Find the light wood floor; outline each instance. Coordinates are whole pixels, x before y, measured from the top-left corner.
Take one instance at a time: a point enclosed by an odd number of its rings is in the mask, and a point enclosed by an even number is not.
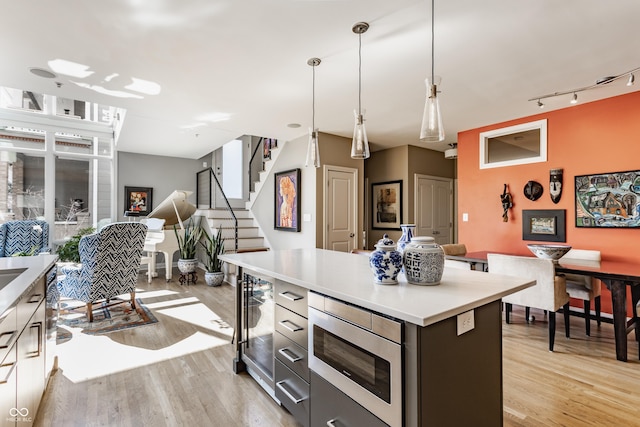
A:
[[[168,284],[160,277],[148,285],[141,274],[139,282],[139,295],[159,319],[158,324],[111,333],[104,337],[73,336],[71,341],[59,346],[59,370],[52,377],[36,418],[36,426],[296,426],[294,419],[281,408],[246,374],[236,375],[232,371],[233,348],[230,343],[234,308],[234,288],[227,285],[217,288],[206,287],[201,277],[196,285],[181,288],[176,279]],[[615,360],[612,325],[604,323],[599,329],[593,324],[591,337],[585,337],[583,320],[573,316],[571,322],[572,339],[565,339],[562,316],[558,316],[558,328],[554,353],[547,351],[546,320],[542,312],[532,311],[538,320],[528,326],[523,319],[523,311],[514,306],[513,324],[503,325],[504,345],[504,426],[640,426],[640,364],[638,360],[638,346],[632,333],[628,336],[630,362],[625,363]]]

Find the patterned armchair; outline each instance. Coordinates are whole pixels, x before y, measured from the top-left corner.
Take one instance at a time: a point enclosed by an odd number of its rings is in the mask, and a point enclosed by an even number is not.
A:
[[[17,220],[4,223],[0,225],[0,257],[9,257],[19,253],[32,253],[35,255],[48,250],[48,239],[49,227],[47,222],[42,220]]]
[[[70,265],[61,267],[61,277],[58,282],[58,288],[61,296],[81,301],[87,303],[87,314],[89,322],[93,322],[92,303],[104,299],[108,300],[123,294],[129,293],[131,298],[131,306],[135,310],[135,287],[147,230],[147,226],[141,223],[133,222],[121,222],[107,225],[97,233],[83,236],[79,243],[80,265]]]

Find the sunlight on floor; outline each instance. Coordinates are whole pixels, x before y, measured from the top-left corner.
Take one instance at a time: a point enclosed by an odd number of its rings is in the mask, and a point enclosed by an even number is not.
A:
[[[96,378],[124,371],[224,345],[229,345],[234,329],[195,297],[190,297],[144,304],[155,313],[153,314],[168,316],[213,332],[213,335],[198,331],[183,340],[162,349],[152,350],[121,343],[110,338],[108,334],[99,336],[83,334],[80,328],[67,328],[72,334],[72,339],[65,343],[57,346],[59,366],[64,376],[74,383]],[[148,302],[151,298],[177,294],[176,292],[164,291],[151,291],[138,294]],[[162,319],[159,324],[150,327],[162,327]]]

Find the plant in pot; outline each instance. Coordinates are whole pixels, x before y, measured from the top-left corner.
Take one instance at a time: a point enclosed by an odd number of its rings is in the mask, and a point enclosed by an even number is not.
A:
[[[222,231],[219,227],[216,232],[209,235],[203,231],[204,241],[199,242],[205,250],[205,255],[206,257],[204,261],[206,271],[205,276],[205,282],[210,286],[219,286],[222,282],[224,278],[224,273],[222,270],[222,260],[218,257],[224,253],[224,242],[222,238]]]
[[[198,223],[190,219],[185,225],[183,234],[179,232],[174,224],[174,230],[178,243],[179,251],[178,268],[182,274],[186,274],[195,272],[197,267],[197,262],[196,255],[197,245],[202,235],[202,230]]]
[[[74,235],[67,241],[62,245],[57,248],[56,253],[59,257],[59,261],[63,262],[80,263],[79,246],[79,242],[81,238],[85,235],[91,234],[95,232],[95,228],[91,227],[86,227],[78,230],[76,234]]]

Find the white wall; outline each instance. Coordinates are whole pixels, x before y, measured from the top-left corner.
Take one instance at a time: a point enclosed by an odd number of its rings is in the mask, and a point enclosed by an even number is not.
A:
[[[304,136],[295,140],[290,141],[285,144],[282,151],[277,158],[252,208],[252,212],[262,231],[272,249],[316,248],[316,223],[315,212],[316,170],[312,167],[304,167],[308,137]],[[297,168],[301,168],[301,189],[300,193],[301,213],[301,232],[274,230],[274,199],[275,195],[274,188],[274,173],[291,170]],[[304,222],[304,214],[308,214],[312,217],[310,222]]]

